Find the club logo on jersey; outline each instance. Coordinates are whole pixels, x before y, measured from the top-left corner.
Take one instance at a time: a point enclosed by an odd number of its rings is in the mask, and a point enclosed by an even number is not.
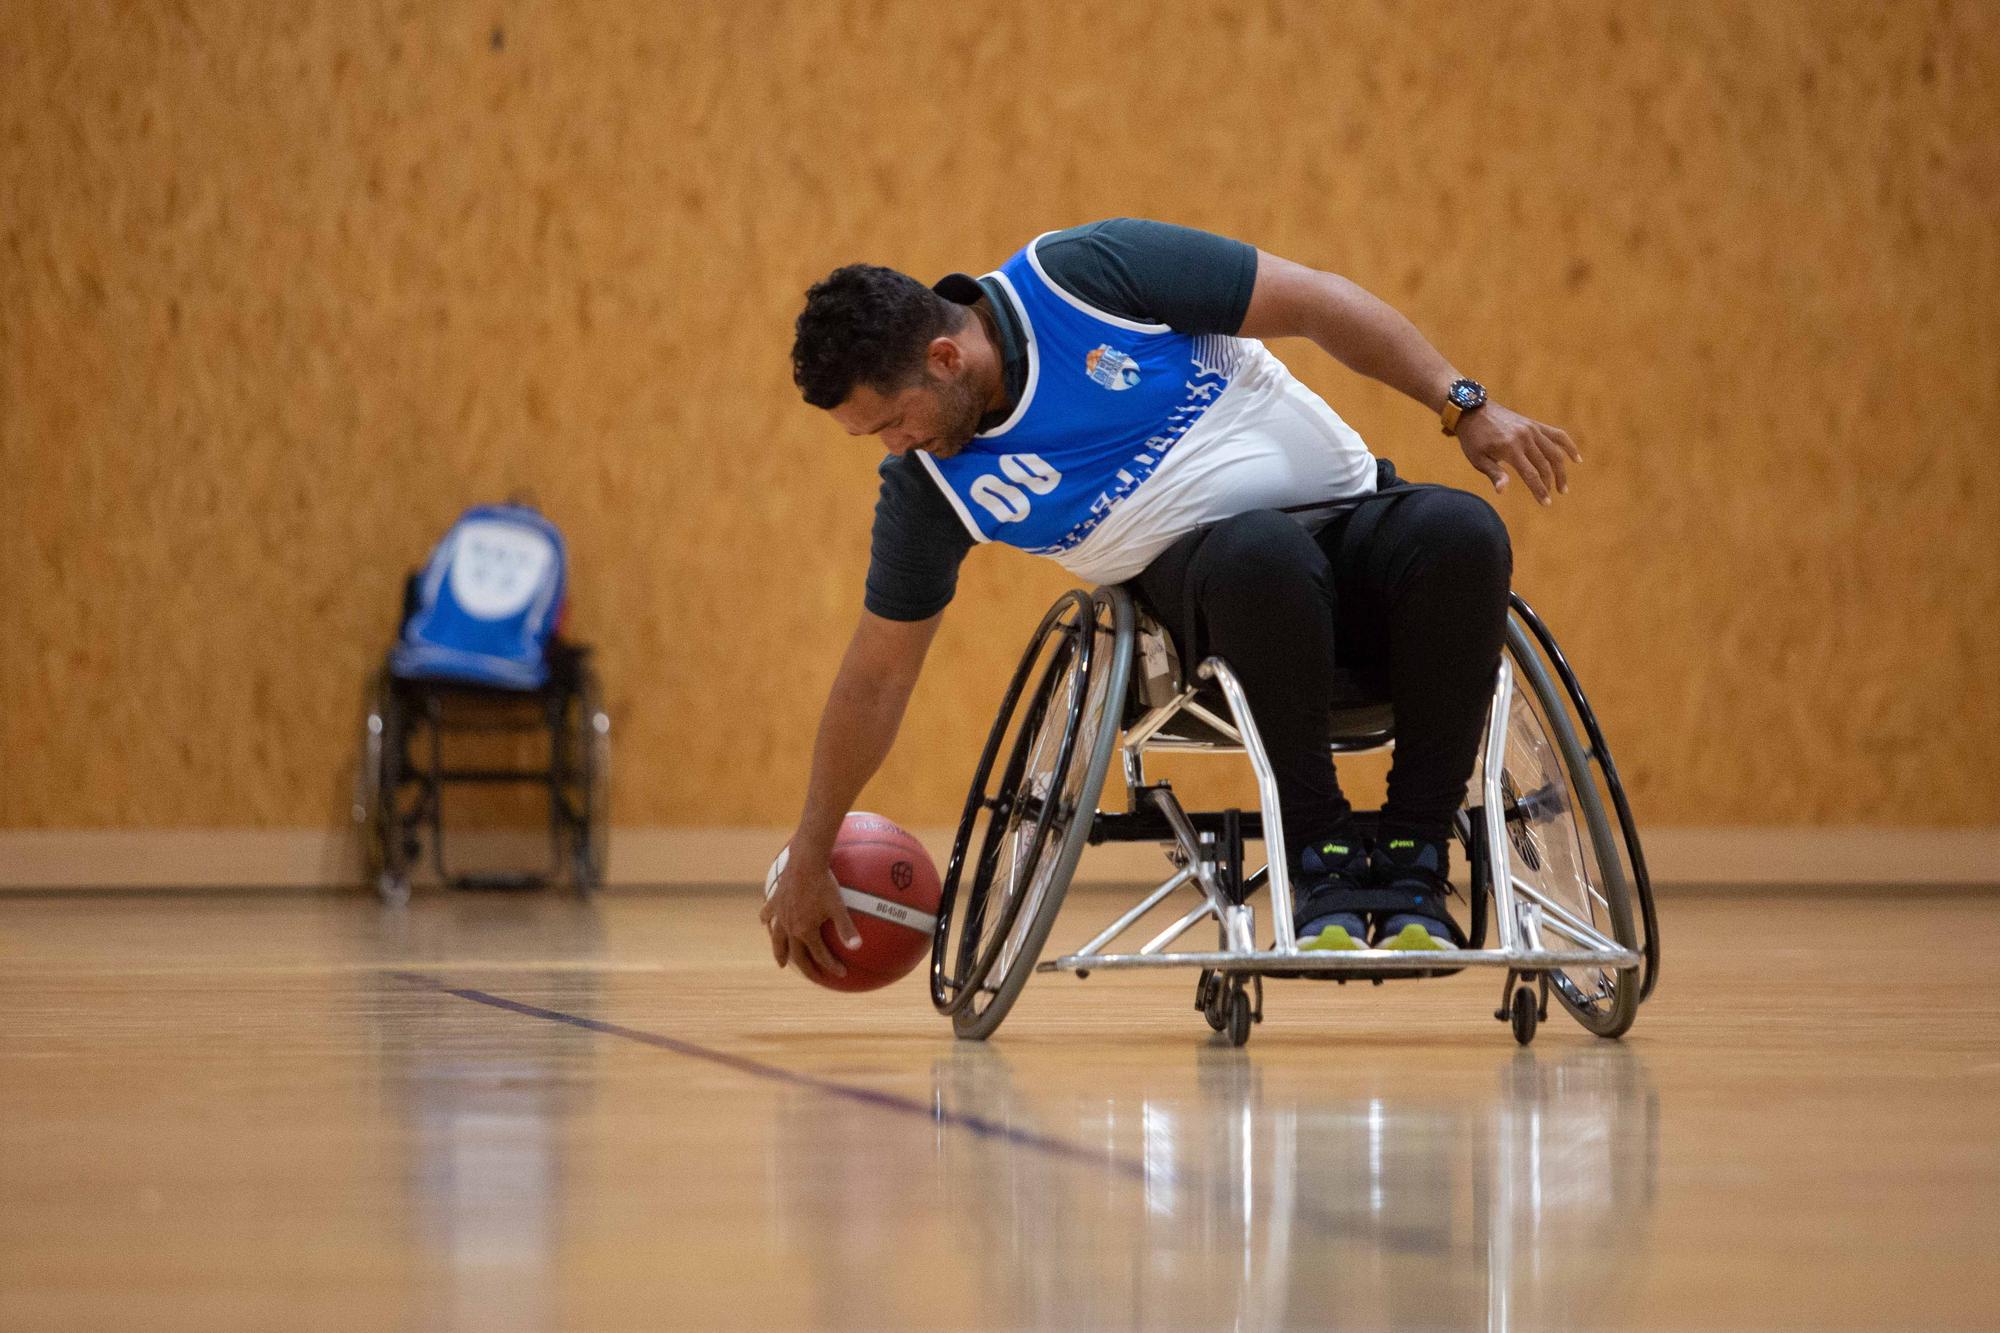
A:
[[[1086,372],[1093,381],[1110,390],[1119,391],[1134,387],[1140,380],[1140,365],[1131,357],[1105,343],[1086,354],[1085,361]]]

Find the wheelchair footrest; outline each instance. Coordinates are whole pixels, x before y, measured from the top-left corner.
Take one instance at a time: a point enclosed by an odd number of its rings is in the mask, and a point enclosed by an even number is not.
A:
[[[1413,964],[1438,969],[1478,966],[1505,967],[1529,973],[1579,967],[1637,968],[1642,960],[1636,952],[1569,949],[1510,952],[1496,949],[1462,950],[1422,954],[1385,950],[1287,953],[1275,950],[1240,952],[1224,951],[1110,955],[1068,955],[1039,963],[1037,971],[1054,972],[1147,968],[1195,967],[1230,973],[1279,975],[1307,973],[1350,973],[1360,975],[1411,971]]]

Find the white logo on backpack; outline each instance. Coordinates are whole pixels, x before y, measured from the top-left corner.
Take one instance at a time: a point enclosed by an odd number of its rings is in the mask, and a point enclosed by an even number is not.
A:
[[[545,535],[513,523],[475,520],[462,525],[458,534],[458,547],[450,566],[450,588],[456,603],[469,615],[482,620],[501,620],[522,612],[536,594],[556,553]]]

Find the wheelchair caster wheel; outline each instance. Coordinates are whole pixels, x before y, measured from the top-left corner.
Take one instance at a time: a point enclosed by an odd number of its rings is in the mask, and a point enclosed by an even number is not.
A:
[[[1536,1031],[1539,1017],[1535,994],[1529,987],[1524,986],[1514,990],[1510,1004],[1510,1017],[1512,1032],[1518,1044],[1525,1046],[1532,1042]]]
[[[1216,1031],[1223,1031],[1228,1025],[1227,1001],[1228,989],[1221,974],[1204,969],[1198,980],[1195,1008],[1200,1011],[1211,1028]]]
[[[1231,1046],[1240,1047],[1248,1042],[1253,1019],[1251,1001],[1248,991],[1239,986],[1228,988],[1226,1003],[1226,1030]]]

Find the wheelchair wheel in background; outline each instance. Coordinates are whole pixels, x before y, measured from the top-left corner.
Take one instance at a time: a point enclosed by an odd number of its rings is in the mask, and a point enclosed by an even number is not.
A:
[[[401,907],[409,898],[406,849],[399,825],[397,798],[401,777],[403,723],[400,702],[386,667],[375,678],[364,718],[352,814],[355,822],[366,880],[385,904]]]
[[[1632,893],[1621,851],[1564,702],[1520,620],[1509,617],[1505,649],[1514,671],[1500,784],[1516,898],[1539,905],[1545,945],[1589,947],[1570,923],[1579,923],[1629,949],[1639,949]],[[1641,996],[1641,969],[1578,967],[1549,972],[1550,989],[1584,1028],[1601,1037],[1618,1037],[1632,1025]],[[1483,773],[1476,777],[1474,790],[1483,789]]]
[[[603,704],[599,680],[594,670],[586,663],[579,668],[577,688],[568,702],[563,736],[571,751],[567,764],[564,800],[567,807],[570,881],[578,893],[587,896],[602,886],[607,872],[610,819],[610,719]]]
[[[1094,822],[1097,802],[1115,743],[1131,672],[1134,614],[1130,598],[1122,589],[1106,588],[1092,594],[1068,592],[1045,614],[1014,674],[976,770],[946,872],[933,945],[931,998],[962,1038],[982,1040],[998,1028],[1034,969]]]

